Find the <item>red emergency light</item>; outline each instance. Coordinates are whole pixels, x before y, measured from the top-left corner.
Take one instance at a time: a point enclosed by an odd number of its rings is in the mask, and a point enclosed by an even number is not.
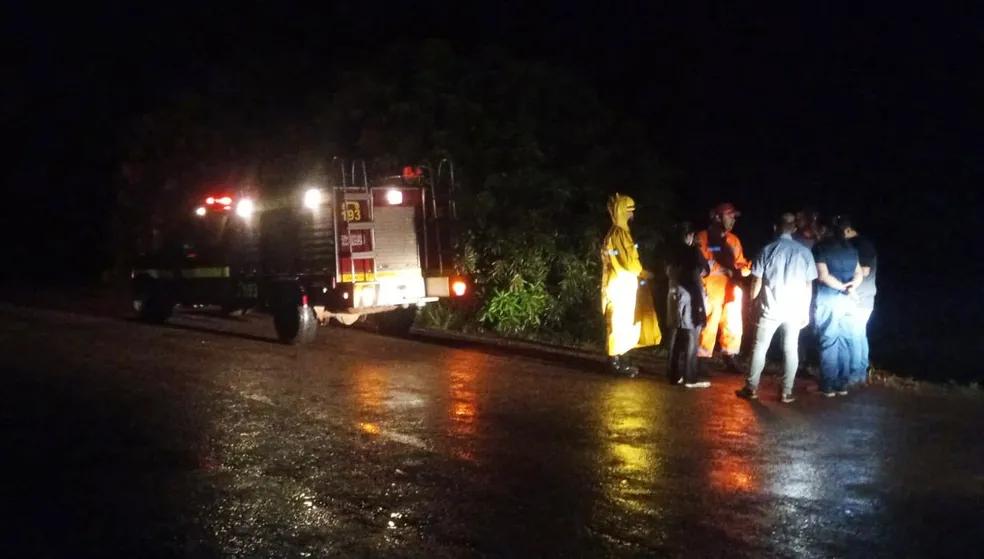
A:
[[[226,196],[218,197],[210,196],[206,198],[206,205],[214,205],[231,206],[233,200],[230,196]]]
[[[407,180],[421,177],[423,175],[423,171],[421,167],[405,166],[402,171],[402,177]]]

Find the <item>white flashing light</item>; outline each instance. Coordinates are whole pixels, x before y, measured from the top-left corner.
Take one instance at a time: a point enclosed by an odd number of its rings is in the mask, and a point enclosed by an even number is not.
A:
[[[216,199],[216,202],[225,206],[230,206],[232,203],[232,198],[228,196],[227,196],[220,198]]]
[[[211,196],[210,196],[206,199],[206,203],[210,205],[215,204],[215,198]]]
[[[205,207],[199,207],[195,210],[195,214],[200,217],[204,217],[206,215],[207,211]]]
[[[386,201],[391,205],[398,205],[402,204],[403,200],[403,195],[402,191],[394,189],[386,191]]]
[[[236,211],[237,215],[243,218],[247,219],[253,215],[254,209],[254,204],[252,200],[248,198],[242,198],[238,203],[236,207]]]
[[[322,205],[322,193],[320,189],[316,188],[310,188],[304,192],[303,204],[307,209],[316,210]]]

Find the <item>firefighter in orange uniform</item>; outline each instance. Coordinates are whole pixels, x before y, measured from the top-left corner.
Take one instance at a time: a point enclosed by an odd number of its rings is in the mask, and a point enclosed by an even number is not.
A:
[[[698,233],[696,240],[702,254],[709,264],[710,273],[703,279],[707,296],[707,324],[701,333],[698,356],[711,358],[716,341],[719,341],[726,365],[732,369],[736,369],[734,358],[740,351],[742,335],[742,291],[736,279],[746,277],[750,274],[750,263],[745,257],[740,240],[731,232],[740,213],[731,203],[721,203],[711,211],[711,222],[707,230]]]
[[[615,193],[608,201],[608,210],[613,223],[603,242],[602,251],[602,267],[601,300],[607,328],[606,344],[610,370],[616,374],[632,377],[638,375],[638,369],[624,362],[621,357],[631,349],[659,344],[661,336],[653,303],[651,289],[647,283],[652,277],[651,273],[643,269],[636,246],[629,230],[629,222],[634,216],[635,204],[632,198]]]

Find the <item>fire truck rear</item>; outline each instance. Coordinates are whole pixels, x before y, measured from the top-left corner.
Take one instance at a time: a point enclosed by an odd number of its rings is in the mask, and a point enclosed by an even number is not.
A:
[[[419,308],[443,298],[466,295],[467,283],[452,273],[452,245],[455,214],[453,164],[445,159],[437,164],[405,167],[402,173],[370,181],[364,164],[341,167],[340,180],[334,186],[309,185],[259,197],[232,188],[205,195],[196,206],[186,209],[184,221],[132,270],[133,308],[141,319],[154,322],[167,321],[176,305],[217,307],[230,314],[263,307],[270,311],[279,340],[298,345],[314,341],[318,327],[334,320],[347,326],[364,319],[374,320],[382,331],[397,334],[408,332]]]

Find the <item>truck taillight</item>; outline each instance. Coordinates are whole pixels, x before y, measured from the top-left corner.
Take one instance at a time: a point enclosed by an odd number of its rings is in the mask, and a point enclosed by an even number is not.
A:
[[[452,284],[452,291],[455,296],[460,297],[464,296],[467,291],[467,285],[465,281],[461,280],[455,280]]]

